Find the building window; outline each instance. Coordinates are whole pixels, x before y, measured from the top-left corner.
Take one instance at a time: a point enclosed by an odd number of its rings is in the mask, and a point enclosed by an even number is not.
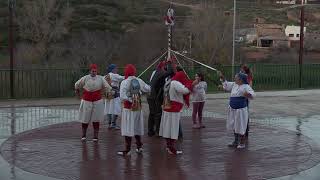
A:
[[[273,40],[267,40],[261,39],[261,47],[272,47],[273,45]]]
[[[296,37],[300,37],[300,34],[296,34]]]
[[[294,37],[294,34],[289,34],[289,37]]]

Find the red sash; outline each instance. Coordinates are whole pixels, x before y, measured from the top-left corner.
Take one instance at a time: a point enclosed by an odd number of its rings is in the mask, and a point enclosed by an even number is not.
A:
[[[84,89],[82,97],[82,99],[88,101],[92,102],[97,101],[102,99],[101,90],[97,90],[97,91],[90,92]]]
[[[132,107],[132,103],[129,101],[124,101],[124,108],[129,109],[133,108]]]
[[[182,110],[183,106],[183,104],[175,101],[171,101],[171,108],[167,109],[164,109],[164,111],[169,112],[180,112]]]

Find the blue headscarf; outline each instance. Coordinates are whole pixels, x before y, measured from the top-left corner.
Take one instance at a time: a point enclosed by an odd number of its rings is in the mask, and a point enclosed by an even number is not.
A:
[[[107,73],[109,73],[113,71],[117,66],[114,64],[110,64],[107,69]]]
[[[238,73],[237,75],[243,83],[244,84],[249,84],[247,78],[248,76],[246,74],[242,73]]]

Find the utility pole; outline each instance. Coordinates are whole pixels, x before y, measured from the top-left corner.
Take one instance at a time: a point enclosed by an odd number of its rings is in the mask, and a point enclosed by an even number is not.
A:
[[[301,0],[301,3],[302,7],[301,5],[300,19],[301,17],[300,22],[300,42],[299,59],[299,88],[302,88],[302,79],[303,81],[302,77],[303,63],[304,44],[304,19],[305,21],[304,16],[304,0]]]
[[[10,98],[13,99],[15,98],[14,89],[14,58],[13,35],[13,11],[15,4],[15,0],[8,0],[9,14],[9,43],[10,61]]]
[[[192,34],[190,31],[189,40],[189,53],[191,56],[192,52]]]

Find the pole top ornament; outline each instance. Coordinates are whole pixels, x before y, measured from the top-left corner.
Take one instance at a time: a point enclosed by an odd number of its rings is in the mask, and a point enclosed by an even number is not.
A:
[[[165,21],[165,25],[170,26],[174,26],[174,19],[175,21],[174,15],[174,11],[170,6],[167,10],[166,16],[164,17]]]

